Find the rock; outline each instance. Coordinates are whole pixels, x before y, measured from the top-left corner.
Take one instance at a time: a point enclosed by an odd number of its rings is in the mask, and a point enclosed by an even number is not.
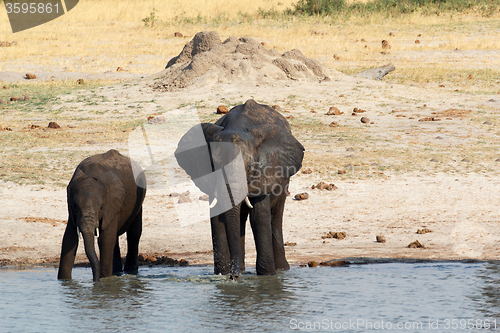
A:
[[[379,243],[386,243],[386,239],[385,236],[379,235],[376,236],[376,241]]]
[[[382,40],[381,45],[382,43],[382,49],[391,49],[391,46],[387,40]]]
[[[123,72],[127,71],[127,70],[121,67],[117,67],[116,71],[119,72]]]
[[[333,106],[331,108],[330,106],[328,113],[327,111],[326,115],[341,115],[345,113],[343,112],[342,112],[337,108]]]
[[[317,262],[313,261],[309,261],[311,262],[308,262],[308,266],[311,267],[316,267],[318,266]]]
[[[309,168],[305,169],[302,169],[301,172],[303,174],[311,174],[312,172],[313,171]]]
[[[347,149],[346,147],[346,151],[350,152],[354,152],[356,150],[352,147],[348,147]]]
[[[174,32],[174,37],[184,37],[182,33],[178,32]]]
[[[296,118],[292,115],[289,115],[284,118],[288,119],[292,119]]]
[[[335,238],[341,240],[345,238],[346,238],[346,232],[334,232],[330,231],[327,235],[321,237],[322,239]]]
[[[298,243],[292,242],[285,242],[284,246],[296,246],[297,244]]]
[[[309,197],[308,193],[304,192],[305,193],[300,193],[295,195],[294,198],[295,200],[299,201],[303,200],[307,200]]]
[[[466,158],[464,158],[460,161],[463,162],[467,163],[471,161],[470,160]]]
[[[147,120],[148,124],[164,124],[166,121],[166,117],[162,115],[158,116],[148,116]]]
[[[429,161],[432,162],[439,162],[437,159],[433,158]]]
[[[172,197],[190,196],[188,195],[190,195],[190,191],[188,190],[182,193],[173,192],[168,196]]]
[[[0,41],[0,47],[11,47],[12,45],[12,43],[10,42],[4,41]]]
[[[12,97],[11,96],[10,101],[16,101],[19,99],[16,97]]]
[[[78,79],[77,82],[79,84],[84,84],[84,80],[82,79]]]
[[[227,107],[223,105],[219,105],[217,108],[217,114],[225,114],[229,112],[227,108],[225,108]]]
[[[330,123],[329,126],[330,127],[339,127],[339,123],[335,121],[334,121]]]
[[[353,113],[365,113],[366,111],[366,110],[355,107],[354,109],[353,107]]]
[[[424,248],[425,250],[425,246],[421,244],[418,240],[417,240],[413,242],[408,245],[408,248]]]
[[[147,255],[143,254],[139,254],[138,259],[139,266],[140,265],[148,265],[152,266],[154,265],[177,266],[188,266],[189,264],[187,260],[183,259],[178,260],[156,253],[155,254],[151,254]]]
[[[416,233],[419,234],[424,234],[428,233],[433,232],[433,231],[427,228],[422,228],[424,229],[418,229]]]
[[[427,117],[419,119],[419,121],[441,121],[441,119],[440,118],[432,117]]]
[[[334,260],[330,261],[322,262],[318,265],[325,267],[332,267],[345,266],[349,266],[350,264],[350,262],[345,260]]]
[[[473,74],[469,74],[468,79],[470,80],[474,80],[474,78]]]
[[[363,123],[370,123],[370,122],[369,118],[365,117],[363,117],[359,120]]]
[[[21,100],[26,101],[31,100],[31,96],[26,94],[24,95],[20,98],[18,99]]]
[[[323,31],[321,31],[311,30],[311,34],[314,35],[327,35],[327,33]]]
[[[277,105],[272,105],[272,108],[276,111],[280,112],[281,111],[281,107]]]
[[[36,79],[36,75],[34,74],[27,73],[26,75],[26,79],[31,79],[29,80],[33,79]]]
[[[418,40],[415,40],[415,44],[420,44],[420,40],[416,39]]]
[[[49,122],[48,127],[49,128],[54,129],[58,129],[60,128],[60,124],[59,126],[56,122]]]
[[[352,76],[357,77],[364,78],[374,80],[382,80],[384,76],[395,70],[395,66],[392,64],[388,64],[383,66],[374,68],[358,73]]]
[[[188,196],[183,196],[185,195],[181,196],[180,195],[178,202],[179,203],[185,203],[192,202],[191,198]]]
[[[486,121],[482,123],[485,125],[491,125],[493,124],[489,121]]]
[[[32,130],[35,129],[40,128],[40,126],[38,125],[33,124],[28,127],[28,128]]]
[[[321,190],[325,189],[329,191],[336,190],[339,188],[333,184],[334,183],[328,184],[322,181],[316,185],[312,185],[311,188],[313,189],[317,189]]]
[[[209,201],[209,195],[205,194],[206,195],[201,195],[199,198],[200,201]]]

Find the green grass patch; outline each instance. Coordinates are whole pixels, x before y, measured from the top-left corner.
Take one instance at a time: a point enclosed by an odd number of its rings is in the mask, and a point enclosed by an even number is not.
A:
[[[500,7],[500,0],[376,0],[364,2],[360,2],[356,1],[349,3],[344,0],[300,0],[295,4],[293,9],[289,9],[289,14],[310,15],[347,16],[368,16],[372,14],[379,13],[394,17],[412,13],[419,12],[425,15],[439,15],[444,12],[457,13],[462,13],[473,12],[485,17],[489,17],[498,12]]]

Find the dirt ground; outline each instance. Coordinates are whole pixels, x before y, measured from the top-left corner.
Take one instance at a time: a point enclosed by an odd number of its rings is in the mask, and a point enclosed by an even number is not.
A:
[[[33,116],[9,111],[9,105],[3,108],[1,126],[20,133],[29,121],[44,125],[56,118],[62,129],[48,131],[49,135],[75,135],[97,122],[140,120],[166,115],[168,126],[177,126],[167,115],[173,110],[195,110],[202,121],[213,121],[219,117],[214,113],[218,105],[225,104],[228,108],[252,98],[261,103],[276,105],[289,120],[295,135],[306,147],[303,170],[293,177],[285,209],[284,226],[287,259],[294,265],[344,258],[392,258],[450,260],[471,259],[500,260],[500,234],[498,230],[498,203],[500,198],[499,153],[498,149],[500,98],[498,94],[464,93],[445,86],[425,88],[400,85],[352,77],[335,72],[328,81],[294,79],[265,84],[238,82],[203,81],[178,91],[161,92],[153,89],[154,77],[134,76],[132,80],[92,90],[81,90],[59,97],[60,103],[49,106],[50,110]],[[22,185],[12,181],[0,180],[0,265],[57,264],[67,216],[65,187],[54,183]],[[188,260],[190,264],[212,264],[210,228],[207,203],[199,203],[207,213],[206,219],[196,223],[183,223],[177,213],[182,206],[171,195],[173,188],[159,186],[162,181],[152,180],[144,205],[143,233],[140,245],[140,253]],[[97,133],[86,132],[87,143],[62,142],[58,147],[31,147],[29,152],[42,152],[47,160],[46,173],[61,158],[74,168],[81,161],[74,157],[60,157],[61,150],[77,150],[87,156],[113,148],[129,155],[128,140],[109,141]],[[247,230],[247,266],[254,265],[256,256],[250,226]],[[62,78],[63,73],[38,71],[39,80]],[[322,181],[335,184],[336,189],[330,191],[310,188]],[[346,232],[345,239],[325,238],[329,232]],[[2,73],[0,81],[9,82],[21,80],[14,75]],[[309,193],[308,200],[294,200],[294,194]],[[86,262],[83,247],[78,248],[78,261]],[[344,114],[326,115],[332,105]],[[407,247],[416,240],[424,246],[420,248]],[[124,79],[117,73],[109,73],[107,78]],[[126,248],[125,235],[120,240],[123,254]],[[13,151],[2,158],[12,158],[18,152]],[[376,242],[377,236],[385,236],[385,242]],[[361,117],[369,117],[369,123],[360,122]],[[422,233],[416,233],[420,229],[429,229]],[[132,133],[132,128],[122,132]]]

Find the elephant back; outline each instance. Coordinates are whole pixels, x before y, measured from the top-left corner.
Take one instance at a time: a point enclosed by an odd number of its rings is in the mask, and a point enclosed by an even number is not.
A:
[[[291,128],[287,120],[277,111],[267,105],[259,104],[252,99],[250,99],[243,104],[234,107],[226,114],[218,120],[215,124],[226,129],[239,130],[251,127],[268,124],[280,126],[284,131],[291,133]]]

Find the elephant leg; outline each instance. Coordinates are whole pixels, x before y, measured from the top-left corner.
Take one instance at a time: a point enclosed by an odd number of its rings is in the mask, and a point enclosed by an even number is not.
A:
[[[215,216],[211,218],[212,244],[213,242],[214,268],[214,274],[220,274],[225,275],[230,273],[230,256],[229,249],[227,241],[226,232],[225,226],[223,222],[219,220],[219,216]]]
[[[257,256],[256,270],[258,275],[272,275],[276,273],[273,251],[272,238],[271,219],[270,198],[268,194],[257,198],[252,198],[252,202],[253,208],[250,212],[250,222],[254,236],[256,246]]]
[[[122,271],[122,266],[121,255],[119,245],[119,239],[117,235],[115,246],[114,248],[113,259],[113,275],[115,275],[120,274],[123,270]]]
[[[139,244],[140,238],[142,234],[142,207],[127,231],[127,253],[124,270],[127,273],[137,274],[138,270],[138,264]]]
[[[246,222],[248,217],[249,211],[245,210],[242,209],[240,215],[240,223],[241,247],[242,257],[240,269],[241,271],[245,271],[245,236]]]
[[[289,270],[290,268],[289,264],[286,259],[285,252],[282,227],[284,209],[286,198],[286,191],[284,191],[276,200],[274,207],[271,210],[272,219],[271,223],[272,231],[272,242],[275,265],[276,270]]]
[[[67,279],[71,279],[72,275],[72,270],[78,246],[79,240],[76,227],[71,220],[69,219],[67,226],[63,238],[59,268],[58,273],[58,279],[63,280]]]
[[[117,241],[116,230],[109,230],[114,228],[109,228],[101,232],[101,234],[98,240],[98,242],[100,253],[100,278],[112,276],[113,272],[113,262],[115,249],[115,245]]]

